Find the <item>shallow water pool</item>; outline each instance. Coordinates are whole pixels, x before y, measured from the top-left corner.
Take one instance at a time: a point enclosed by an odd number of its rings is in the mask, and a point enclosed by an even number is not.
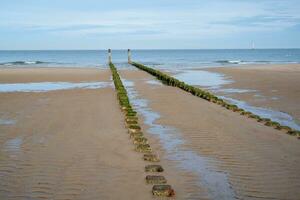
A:
[[[225,84],[228,84],[233,83],[233,80],[229,79],[223,75],[218,73],[211,72],[200,70],[185,70],[187,71],[183,71],[173,76],[178,79],[180,79],[179,80],[191,85],[199,85],[203,87],[207,87],[212,89],[216,89]]]
[[[111,82],[80,82],[74,83],[76,82],[32,82],[28,83],[1,83],[0,86],[0,92],[45,92],[57,90],[78,89],[95,89],[109,87],[111,86]]]

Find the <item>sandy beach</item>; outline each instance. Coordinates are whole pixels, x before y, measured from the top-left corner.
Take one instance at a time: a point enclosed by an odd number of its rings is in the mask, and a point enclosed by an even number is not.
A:
[[[119,107],[114,89],[111,84],[111,74],[109,70],[74,68],[42,68],[14,69],[2,68],[0,72],[0,84],[15,83],[25,84],[34,83],[42,83],[43,88],[54,83],[108,83],[76,88],[59,89],[46,91],[24,91],[0,92],[0,111],[1,115],[0,126],[0,199],[152,199],[151,186],[146,184],[144,168],[146,164],[141,154],[135,152],[124,125],[124,117]],[[138,70],[119,70],[133,104],[137,109],[142,127],[152,147],[161,157],[161,164],[165,170],[164,175],[175,190],[177,199],[230,199],[234,198],[249,199],[297,199],[300,194],[298,189],[300,185],[300,154],[299,141],[295,138],[251,120],[191,95],[176,88],[165,86],[146,73]]]
[[[115,93],[112,86],[98,89],[78,89],[43,92],[22,92],[0,93],[0,105],[1,119],[12,123],[0,124],[0,135],[0,199],[109,199],[152,199],[151,187],[146,185],[144,179],[144,168],[145,164],[140,155],[133,151],[133,147],[127,135],[122,114],[119,109]],[[0,69],[0,82],[68,81],[110,81],[110,70],[84,69],[18,69],[14,70]]]
[[[279,1],[275,0],[253,1],[232,0],[174,1],[101,1],[97,0],[75,1],[40,1],[34,0],[18,1],[0,0],[0,200],[253,200],[300,200],[300,14],[300,0]]]
[[[22,84],[21,91],[15,92],[0,92],[0,130],[1,134],[0,139],[0,199],[130,199],[154,199],[151,192],[152,185],[146,185],[144,168],[149,162],[143,161],[141,154],[134,151],[134,146],[129,138],[124,122],[124,116],[119,107],[115,91],[112,85],[111,74],[110,70],[71,68],[18,68],[14,69],[2,68],[0,72],[0,84]],[[164,175],[175,190],[177,199],[186,199],[195,198],[208,199],[204,189],[192,184],[194,179],[189,173],[181,171],[174,167],[174,162],[162,159],[161,163],[165,170]],[[96,82],[109,83],[100,88],[76,88],[45,91],[27,91],[32,85],[24,88],[25,84],[44,83],[37,88],[43,87],[47,88],[54,83],[69,83],[74,84]],[[157,138],[149,138],[152,146],[156,146]],[[157,149],[158,155],[163,156],[164,152]],[[190,194],[190,190],[195,192]]]
[[[264,65],[225,67],[204,69],[207,71],[221,73],[233,80],[234,82],[230,84],[223,85],[221,89],[235,88],[247,90],[254,90],[255,92],[236,93],[228,95],[241,100],[255,106],[269,108],[287,113],[294,117],[294,118],[300,125],[300,108],[299,104],[300,100],[300,64],[286,64],[284,65]]]
[[[121,75],[124,79],[133,81],[134,87],[140,98],[148,100],[148,107],[160,115],[160,117],[155,123],[162,125],[162,128],[171,127],[175,128],[165,144],[162,138],[159,143],[162,150],[171,149],[169,154],[165,155],[165,159],[176,160],[178,169],[191,172],[190,177],[194,180],[198,180],[198,186],[207,188],[207,193],[212,199],[233,198],[230,193],[233,192],[234,197],[242,199],[298,199],[299,195],[300,177],[299,169],[300,165],[300,152],[299,141],[295,138],[269,127],[259,124],[255,121],[244,117],[198,98],[176,88],[162,85],[154,81],[153,77],[146,73],[141,71],[122,71]],[[180,163],[187,166],[189,162],[198,166],[191,168],[184,168]],[[181,155],[190,155],[190,158],[182,158]],[[164,136],[152,134],[154,137],[161,138]],[[191,152],[190,154],[179,153],[180,151]],[[229,188],[224,187],[227,181]],[[147,130],[151,132],[151,127]],[[179,156],[174,158],[174,154]],[[207,166],[210,170],[205,170]],[[231,187],[233,191],[228,191]]]

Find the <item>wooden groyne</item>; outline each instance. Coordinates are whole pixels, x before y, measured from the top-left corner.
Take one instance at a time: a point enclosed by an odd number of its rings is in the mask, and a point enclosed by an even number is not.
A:
[[[292,128],[288,126],[284,126],[277,122],[271,120],[271,119],[267,118],[263,118],[250,112],[243,109],[233,104],[231,104],[220,98],[207,91],[204,90],[197,87],[192,86],[185,83],[160,71],[136,62],[132,62],[129,64],[131,64],[139,69],[149,73],[150,74],[154,76],[164,84],[167,85],[180,88],[181,89],[192,94],[193,95],[201,98],[208,101],[219,105],[227,109],[245,116],[253,119],[260,123],[262,123],[265,125],[284,132],[290,135],[296,136],[299,140],[300,138],[300,131],[292,129]]]
[[[121,110],[124,114],[125,118],[125,125],[128,130],[129,137],[132,141],[135,147],[135,150],[143,154],[143,159],[148,162],[156,163],[160,161],[158,155],[154,153],[147,139],[143,133],[138,121],[137,113],[132,106],[128,97],[127,92],[124,86],[116,68],[111,61],[109,64],[111,70],[114,83]],[[149,164],[145,166],[145,172],[148,174],[145,178],[147,184],[153,184],[152,190],[152,194],[156,196],[161,196],[170,197],[175,195],[173,188],[169,185],[167,185],[167,180],[164,176],[160,175],[164,170],[162,166],[157,164]]]

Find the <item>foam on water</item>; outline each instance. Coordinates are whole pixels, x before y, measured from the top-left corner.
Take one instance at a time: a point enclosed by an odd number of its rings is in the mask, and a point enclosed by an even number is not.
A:
[[[0,92],[46,92],[56,90],[79,89],[94,89],[103,88],[111,86],[111,82],[81,82],[77,83],[65,82],[32,82],[30,83],[1,83],[0,86]]]
[[[8,62],[0,63],[0,65],[8,66],[21,65],[33,65],[38,64],[36,65],[41,64],[51,64],[51,62],[35,61],[14,61],[12,62]]]
[[[194,173],[198,178],[198,184],[206,187],[209,193],[209,196],[213,199],[235,199],[235,194],[230,184],[226,173],[218,171],[209,163],[212,159],[203,156],[189,149],[184,147],[185,141],[175,128],[158,124],[155,122],[160,118],[160,114],[151,110],[148,106],[148,100],[139,98],[137,92],[133,89],[134,82],[122,79],[123,83],[127,90],[130,100],[139,113],[143,115],[144,119],[144,123],[150,127],[148,131],[152,134],[158,136],[166,152],[168,159],[175,161],[179,164],[177,167],[188,172]]]

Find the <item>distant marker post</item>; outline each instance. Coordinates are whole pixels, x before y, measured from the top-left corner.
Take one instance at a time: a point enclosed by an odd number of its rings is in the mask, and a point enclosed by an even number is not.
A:
[[[128,49],[128,63],[131,64],[131,51],[132,50]]]
[[[112,61],[112,56],[111,49],[108,49],[108,63],[111,63]]]

